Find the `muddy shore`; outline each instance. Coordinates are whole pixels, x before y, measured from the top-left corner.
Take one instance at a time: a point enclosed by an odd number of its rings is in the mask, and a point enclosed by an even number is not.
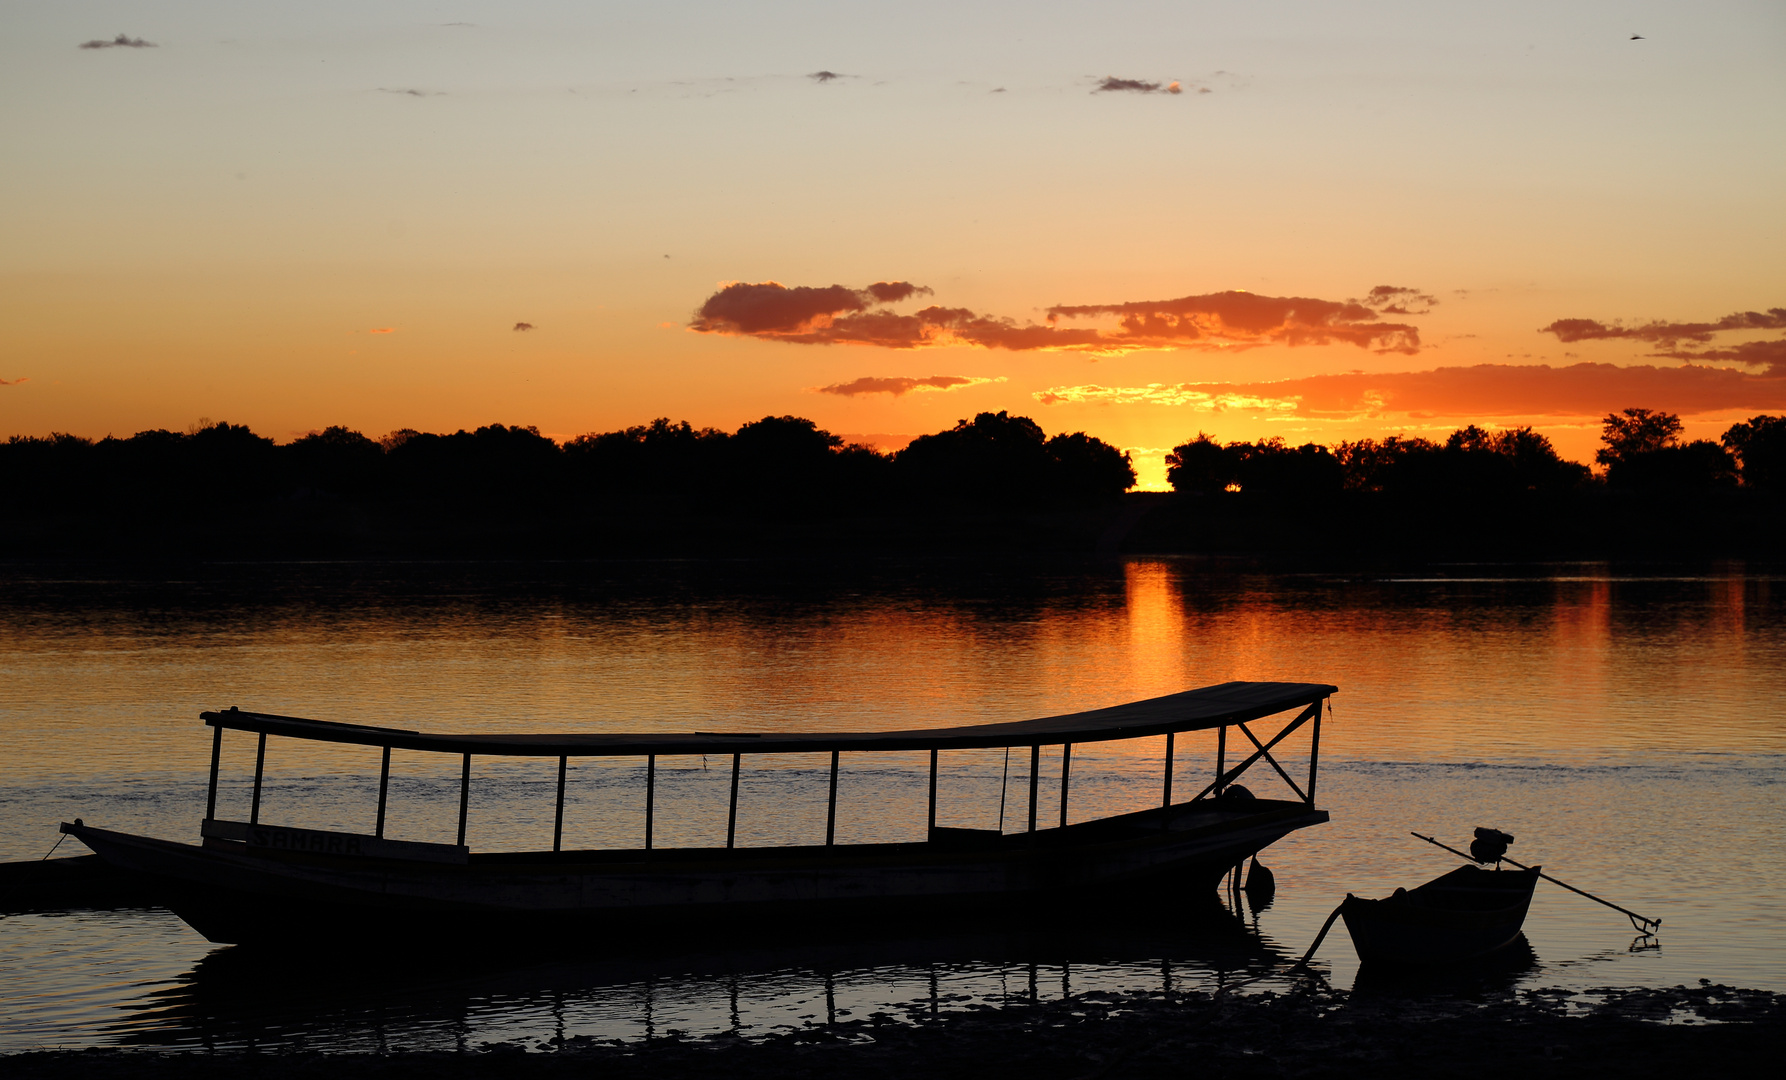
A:
[[[396,1046],[381,1054],[267,1053],[127,1050],[33,1051],[0,1058],[0,1074],[24,1080],[64,1078],[352,1078],[632,1077],[1032,1077],[1041,1080],[1105,1077],[1347,1077],[1372,1075],[1477,1078],[1747,1076],[1775,1076],[1786,1041],[1786,995],[1720,986],[1655,990],[1615,989],[1579,994],[1546,989],[1460,997],[1403,996],[1310,989],[1219,998],[1202,993],[1089,994],[1055,1002],[930,1013],[918,1008],[762,1037],[663,1037],[647,1043],[615,1044],[575,1038],[551,1045],[483,1044],[458,1053],[408,1052]]]

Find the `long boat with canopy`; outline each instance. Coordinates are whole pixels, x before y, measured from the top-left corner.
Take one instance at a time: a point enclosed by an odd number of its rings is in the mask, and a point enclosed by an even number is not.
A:
[[[209,794],[198,846],[69,823],[60,826],[116,868],[145,879],[173,911],[214,942],[319,940],[309,934],[390,939],[431,935],[612,937],[649,926],[735,924],[859,913],[921,918],[970,907],[999,907],[1109,893],[1156,880],[1209,890],[1230,869],[1292,831],[1329,820],[1315,802],[1321,715],[1336,686],[1309,683],[1233,682],[1095,710],[1008,723],[880,732],[493,734],[445,734],[227,710],[200,714],[213,731]],[[269,736],[370,747],[382,751],[375,828],[367,834],[312,829],[260,820],[262,778]],[[822,844],[751,847],[736,844],[740,765],[745,756],[818,752],[831,755],[826,837]],[[912,751],[929,752],[928,838],[908,843],[835,843],[838,773],[842,756]],[[556,760],[557,793],[552,850],[472,852],[465,843],[474,756]],[[1029,749],[1028,828],[1018,832],[937,827],[939,759],[952,751]],[[567,763],[587,757],[636,757],[645,776],[638,847],[568,851],[562,848]],[[1071,824],[1067,815],[1073,745],[1161,737],[1166,741],[1158,806]],[[732,761],[725,847],[664,847],[653,843],[657,759],[676,755],[723,755]],[[460,756],[457,843],[428,843],[385,836],[392,750]],[[224,732],[253,732],[258,738],[252,803],[248,821],[219,820],[216,807]],[[1180,781],[1175,799],[1174,737],[1184,732],[1216,731],[1216,760],[1206,782]],[[1038,821],[1041,749],[1060,746],[1059,822]],[[1261,761],[1276,773],[1292,798],[1258,798],[1235,782]],[[1307,734],[1308,773],[1299,784],[1272,753],[1299,730]],[[1264,738],[1249,725],[1275,716],[1282,726]]]

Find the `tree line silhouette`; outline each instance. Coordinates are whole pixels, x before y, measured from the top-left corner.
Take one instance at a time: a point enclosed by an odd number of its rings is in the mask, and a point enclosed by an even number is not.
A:
[[[1222,444],[1204,434],[1174,448],[1167,457],[1168,479],[1175,491],[1204,495],[1228,492],[1305,499],[1360,493],[1406,500],[1560,498],[1603,484],[1610,492],[1679,495],[1749,488],[1776,491],[1786,482],[1786,417],[1762,415],[1730,427],[1719,440],[1680,441],[1682,423],[1676,414],[1631,407],[1603,418],[1602,443],[1595,460],[1607,470],[1597,478],[1586,465],[1561,459],[1548,438],[1525,426],[1490,432],[1473,424],[1453,431],[1444,442],[1399,436],[1343,442],[1330,447],[1314,443],[1290,447],[1281,438]]]
[[[0,550],[21,553],[168,550],[304,553],[550,553],[805,548],[940,550],[952,547],[1190,551],[1456,551],[1590,554],[1644,544],[1688,550],[1700,535],[1764,536],[1746,548],[1786,549],[1786,417],[1762,415],[1730,427],[1719,440],[1682,441],[1678,416],[1635,407],[1605,417],[1596,471],[1558,455],[1550,441],[1527,426],[1493,431],[1466,425],[1441,441],[1401,436],[1293,446],[1279,439],[1221,443],[1203,433],[1175,447],[1166,458],[1172,494],[1128,494],[1137,479],[1128,453],[1083,432],[1048,434],[1031,418],[987,411],[887,454],[852,444],[803,417],[768,416],[729,432],[666,420],[556,442],[532,427],[497,424],[449,433],[397,430],[378,440],[338,425],[280,444],[239,424],[202,422],[183,432],[155,430],[96,440],[63,434],[0,441],[0,474],[9,513],[0,525]]]
[[[874,511],[889,507],[1044,509],[1077,507],[1115,500],[1136,482],[1128,454],[1084,432],[1049,436],[1030,418],[985,412],[888,454],[852,444],[799,416],[766,417],[729,432],[661,419],[627,429],[583,435],[559,444],[532,427],[497,424],[446,434],[399,430],[377,440],[339,425],[280,445],[240,424],[201,422],[186,432],[154,430],[95,440],[60,433],[41,438],[13,436],[0,446],[0,475],[15,506],[74,510],[102,505],[213,506],[277,499],[357,500],[518,509],[594,504],[695,508],[777,515]]]

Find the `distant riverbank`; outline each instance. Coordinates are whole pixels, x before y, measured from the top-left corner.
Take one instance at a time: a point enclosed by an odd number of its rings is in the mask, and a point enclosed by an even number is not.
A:
[[[494,507],[438,501],[366,501],[304,496],[209,507],[150,504],[11,509],[0,520],[0,559],[459,559],[909,555],[1044,553],[1175,554],[1376,564],[1422,560],[1693,559],[1776,559],[1786,555],[1786,500],[1747,490],[1653,495],[1598,489],[1565,499],[1405,501],[1363,492],[1300,500],[1242,493],[1133,492],[1088,505],[1026,510],[992,507],[876,507],[834,512],[745,512],[690,500],[648,506],[600,502]]]
[[[1786,995],[1720,986],[1674,989],[1436,994],[1321,991],[1235,996],[1183,993],[1088,994],[1039,1004],[1019,1003],[932,1015],[922,1006],[752,1039],[731,1035],[691,1038],[675,1035],[626,1044],[573,1038],[560,1042],[480,1044],[457,1053],[411,1053],[395,1047],[383,1054],[158,1052],[123,1050],[37,1051],[0,1058],[0,1069],[17,1080],[295,1078],[327,1075],[335,1080],[428,1076],[442,1080],[599,1075],[606,1078],[956,1077],[1019,1076],[1041,1080],[1088,1077],[1300,1077],[1409,1076],[1473,1078],[1676,1077],[1709,1073],[1722,1077],[1773,1076],[1786,1034]]]

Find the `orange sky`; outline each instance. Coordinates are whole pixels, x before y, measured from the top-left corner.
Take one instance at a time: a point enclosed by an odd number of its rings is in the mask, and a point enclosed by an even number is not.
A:
[[[219,3],[65,4],[14,12],[0,52],[0,434],[116,434],[225,418],[281,439],[339,422],[370,432],[528,422],[561,437],[668,416],[726,428],[766,414],[803,414],[836,432],[898,440],[988,408],[1024,411],[1050,431],[1083,429],[1134,451],[1146,485],[1159,485],[1163,450],[1197,433],[1325,441],[1388,433],[1441,434],[1465,422],[1536,425],[1574,458],[1590,458],[1603,412],[1632,405],[1680,411],[1695,438],[1762,411],[1786,412],[1786,329],[1785,201],[1786,11],[1777,4],[1310,3],[801,4],[324,3],[272,13]]]

